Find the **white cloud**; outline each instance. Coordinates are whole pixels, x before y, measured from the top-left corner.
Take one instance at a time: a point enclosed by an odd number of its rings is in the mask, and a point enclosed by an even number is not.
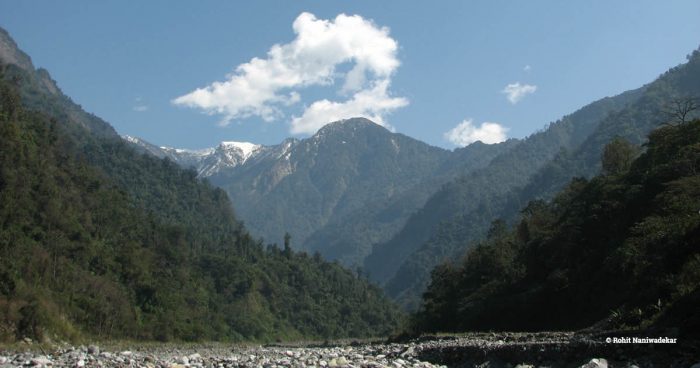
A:
[[[312,133],[310,126],[319,126],[318,121],[352,117],[351,113],[361,113],[382,121],[383,114],[407,104],[405,99],[388,97],[387,89],[391,77],[400,64],[396,55],[398,48],[397,42],[389,36],[389,30],[359,16],[341,14],[332,20],[317,19],[314,15],[306,12],[299,15],[293,23],[293,29],[296,36],[290,43],[272,45],[265,58],[253,58],[248,62],[240,65],[223,81],[218,81],[172,100],[175,105],[198,108],[209,114],[223,115],[221,124],[226,125],[235,119],[258,115],[268,122],[284,117],[281,107],[294,105],[302,99],[297,90],[310,86],[331,86],[340,78],[344,79],[341,92],[352,95],[349,100],[342,102],[331,102],[325,99],[313,102],[300,118],[293,118],[292,132]],[[345,63],[354,64],[348,73],[336,73],[336,67]]]
[[[445,139],[458,146],[465,146],[478,141],[488,144],[492,144],[505,141],[507,138],[506,134],[509,129],[497,123],[491,122],[483,122],[478,128],[474,126],[472,119],[466,119],[455,127],[444,134]]]
[[[354,94],[352,98],[344,102],[335,102],[325,99],[314,102],[305,110],[302,116],[293,118],[291,124],[291,132],[294,134],[312,134],[327,123],[350,117],[364,117],[369,119],[380,125],[394,129],[384,121],[383,116],[398,108],[408,105],[408,100],[400,97],[392,97],[388,95],[387,90],[389,85],[389,81],[385,79],[376,82],[371,89],[362,90]]]
[[[532,68],[531,67],[529,64],[527,65],[525,65],[523,69],[523,71],[528,72],[530,72]]]
[[[507,98],[511,104],[515,104],[522,100],[526,95],[534,93],[537,89],[537,86],[533,85],[525,84],[521,84],[518,82],[507,85],[501,92],[506,94]]]

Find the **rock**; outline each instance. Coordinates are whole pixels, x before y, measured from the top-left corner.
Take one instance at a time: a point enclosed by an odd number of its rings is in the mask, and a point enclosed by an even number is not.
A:
[[[514,367],[516,368],[536,368],[532,365],[526,364],[519,364]]]
[[[414,347],[409,347],[399,355],[402,357],[405,357],[413,354],[414,352]]]
[[[337,359],[336,358],[332,358],[330,362],[328,362],[328,366],[331,367],[337,367],[338,365]]]
[[[44,356],[39,356],[30,360],[30,364],[33,366],[44,366],[53,365],[52,361],[48,358]]]
[[[579,367],[582,368],[608,368],[608,364],[606,359],[599,358],[596,358],[592,359],[587,363]]]
[[[182,364],[174,363],[173,363],[169,365],[169,368],[186,368],[186,366]]]
[[[75,365],[76,368],[83,368],[85,365],[85,361],[82,359],[81,359],[77,361]]]
[[[94,345],[90,345],[87,349],[87,352],[92,355],[98,355],[100,354],[100,350],[98,346]]]
[[[176,363],[182,364],[184,365],[188,365],[189,363],[189,358],[186,356],[182,356],[184,357],[179,357],[176,361]]]
[[[689,368],[700,368],[700,362],[694,364]]]
[[[131,356],[133,353],[130,351],[127,350],[125,351],[120,352],[120,355],[125,356]]]
[[[344,366],[348,364],[348,362],[345,357],[341,357],[337,358],[337,364],[341,366]]]

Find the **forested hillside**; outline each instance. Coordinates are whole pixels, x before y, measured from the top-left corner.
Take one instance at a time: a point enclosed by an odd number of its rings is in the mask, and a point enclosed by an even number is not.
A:
[[[414,319],[414,326],[418,331],[523,330],[577,329],[594,325],[606,328],[679,327],[681,336],[696,335],[700,329],[700,318],[697,307],[700,295],[700,119],[691,122],[675,119],[652,132],[642,148],[622,138],[613,139],[602,152],[602,174],[591,179],[575,178],[550,201],[534,200],[522,209],[519,221],[511,231],[501,219],[492,223],[486,239],[477,243],[461,261],[443,264],[432,272],[432,280],[423,300],[423,306]]]
[[[427,285],[432,268],[446,259],[457,257],[464,253],[471,243],[486,235],[493,218],[502,218],[508,223],[515,221],[520,208],[533,199],[549,199],[573,177],[580,176],[589,178],[600,171],[599,157],[605,144],[615,137],[622,137],[636,144],[641,144],[647,134],[667,120],[668,114],[675,109],[674,102],[700,95],[700,53],[696,51],[688,57],[688,62],[670,70],[651,83],[641,88],[595,102],[551,125],[547,129],[528,138],[515,148],[494,159],[488,167],[447,185],[430,199],[424,208],[411,218],[404,229],[391,241],[377,246],[367,261],[367,269],[376,268],[382,259],[392,259],[398,263],[383,267],[385,287],[390,296],[409,308],[417,308],[420,294]]]
[[[283,249],[253,240],[236,219],[226,193],[196,178],[196,173],[182,169],[172,162],[135,152],[103,120],[86,113],[61,93],[46,71],[35,71],[29,58],[19,50],[3,47],[0,60],[14,62],[2,65],[0,89],[0,309],[0,340],[10,340],[27,336],[42,339],[87,337],[173,340],[265,340],[384,335],[396,326],[401,315],[378,289],[338,265],[290,249],[289,238]],[[3,30],[3,46],[15,45]]]
[[[423,206],[433,192],[456,177],[467,174],[487,166],[493,158],[517,145],[519,141],[512,139],[502,143],[489,145],[478,142],[466,147],[454,150],[441,164],[422,177],[416,176],[417,182],[401,191],[396,190],[389,193],[385,197],[370,201],[344,216],[333,218],[321,228],[312,234],[306,241],[305,247],[311,250],[317,250],[328,259],[339,259],[347,264],[363,265],[364,258],[371,253],[373,244],[380,243],[389,239],[401,229],[409,217]],[[364,269],[363,271],[371,278],[377,269]],[[353,258],[345,256],[351,250],[359,248],[360,251],[355,253]]]

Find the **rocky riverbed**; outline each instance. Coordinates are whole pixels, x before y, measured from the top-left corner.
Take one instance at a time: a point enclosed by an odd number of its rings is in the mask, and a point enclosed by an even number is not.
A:
[[[28,344],[0,350],[0,368],[19,367],[138,367],[205,368],[245,367],[264,368],[288,367],[347,368],[472,367],[492,368],[497,367],[523,368],[530,367],[579,367],[592,368],[615,367],[669,367],[700,368],[700,359],[692,345],[661,346],[645,344],[621,345],[606,343],[604,335],[579,335],[571,333],[544,333],[536,334],[514,333],[501,333],[438,337],[427,337],[399,343],[351,343],[315,345],[301,345],[249,346],[217,344],[188,345],[154,344],[134,345],[74,346],[60,345],[52,346]]]

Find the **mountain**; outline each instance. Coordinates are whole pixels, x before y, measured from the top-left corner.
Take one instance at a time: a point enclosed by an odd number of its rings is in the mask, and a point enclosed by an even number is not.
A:
[[[226,190],[236,205],[236,211],[255,235],[280,242],[285,233],[289,233],[301,249],[319,253],[327,259],[336,259],[347,265],[361,265],[375,243],[389,239],[412,213],[423,205],[429,196],[443,184],[458,176],[487,165],[490,159],[516,145],[516,139],[495,146],[478,142],[467,147],[450,152],[390,131],[364,118],[344,120],[328,124],[311,137],[303,140],[289,139],[276,146],[251,146],[247,154],[224,143],[215,148],[193,151],[155,146],[138,138],[124,137],[130,142],[159,157],[166,157],[186,167],[192,165],[202,177],[207,177],[210,182]]]
[[[289,149],[282,155],[275,155],[256,160],[238,170],[217,173],[209,178],[212,183],[225,189],[236,205],[236,210],[251,228],[253,232],[271,240],[280,240],[287,231],[297,243],[309,251],[325,253],[331,259],[340,259],[346,264],[360,264],[368,250],[365,244],[354,244],[332,255],[325,251],[326,243],[322,241],[309,245],[307,239],[327,224],[338,221],[372,203],[384,202],[412,187],[442,164],[449,155],[448,151],[434,147],[400,134],[395,134],[366,119],[359,118],[340,121],[326,125],[311,137],[288,145]]]
[[[285,146],[285,144],[278,146],[266,146],[245,142],[221,142],[217,147],[195,150],[183,149],[161,146],[157,146],[140,138],[127,135],[122,137],[139,150],[156,156],[160,158],[167,158],[180,165],[186,168],[192,168],[196,171],[198,176],[203,178],[210,177],[220,172],[230,170],[246,164],[248,161],[252,161],[257,157],[265,157],[271,153],[284,154],[284,152],[278,152],[280,148]],[[288,141],[291,145],[297,141],[292,139]]]
[[[404,226],[406,220],[423,206],[429,197],[446,183],[461,175],[466,175],[477,169],[487,166],[493,158],[519,144],[518,140],[512,139],[502,143],[489,145],[480,142],[476,142],[466,147],[454,150],[447,158],[426,177],[420,178],[416,184],[402,192],[393,195],[381,201],[370,202],[351,213],[345,216],[330,221],[322,228],[311,235],[307,241],[307,246],[311,249],[316,249],[327,258],[334,259],[343,254],[346,250],[361,247],[362,253],[365,257],[371,252],[371,246],[388,240]],[[361,271],[371,277],[379,271],[375,268],[366,268]]]
[[[396,307],[388,301],[376,287],[337,264],[291,250],[287,241],[282,249],[253,239],[235,215],[225,192],[196,177],[198,172],[183,169],[169,159],[160,159],[124,141],[108,123],[84,111],[63,94],[45,70],[35,70],[28,56],[19,50],[6,31],[0,30],[0,311],[0,340],[7,341],[28,337],[53,340],[81,338],[167,340],[253,340],[320,339],[357,336],[385,335],[397,326],[401,317]],[[222,162],[246,161],[255,148],[247,145],[231,144],[221,146],[235,156],[220,156]]]
[[[459,258],[469,247],[471,243],[485,236],[492,221],[498,217],[513,223],[523,205],[534,199],[547,199],[563,188],[572,177],[591,177],[600,171],[600,156],[606,143],[618,136],[640,145],[651,130],[667,121],[667,112],[675,100],[700,96],[700,55],[695,51],[688,59],[687,63],[671,69],[653,82],[641,88],[595,102],[551,125],[545,130],[529,137],[511,151],[493,159],[489,166],[448,184],[429,199],[424,208],[409,219],[404,229],[388,242],[375,246],[372,254],[366,260],[366,268],[384,271],[372,276],[382,283],[390,296],[411,309],[417,309],[421,293],[427,286],[431,269],[446,259]]]
[[[641,149],[623,138],[616,138],[606,145],[601,160],[603,173],[590,179],[575,178],[550,201],[534,200],[523,208],[516,226],[509,231],[501,220],[493,223],[487,238],[477,242],[463,259],[442,264],[432,272],[432,280],[424,298],[423,307],[413,320],[417,332],[493,330],[522,331],[576,330],[594,325],[600,330],[657,328],[648,335],[674,336],[683,339],[699,337],[700,311],[697,307],[700,296],[700,151],[700,120],[680,122],[674,121],[651,132],[644,145],[645,151],[635,160]]]
[[[372,278],[388,287],[389,294],[399,299],[404,291],[411,293],[412,302],[425,286],[414,282],[425,283],[430,271],[437,263],[452,256],[455,248],[462,246],[464,237],[475,239],[485,234],[485,229],[493,218],[499,217],[501,211],[512,202],[513,191],[527,183],[529,178],[563,150],[581,143],[599,121],[609,113],[624,106],[629,100],[635,98],[636,93],[630,93],[614,98],[608,98],[591,104],[551,125],[545,130],[532,135],[511,149],[494,158],[487,166],[447,183],[430,197],[424,207],[411,216],[403,229],[387,242],[375,245],[372,253],[366,260],[364,268],[377,271],[371,274]],[[418,253],[422,247],[438,248],[425,255]],[[441,230],[451,226],[466,230],[456,234],[449,230]],[[462,226],[466,221],[473,222],[473,228],[467,229],[468,224]],[[454,219],[466,213],[472,217]],[[417,290],[413,293],[412,288],[417,286]]]

